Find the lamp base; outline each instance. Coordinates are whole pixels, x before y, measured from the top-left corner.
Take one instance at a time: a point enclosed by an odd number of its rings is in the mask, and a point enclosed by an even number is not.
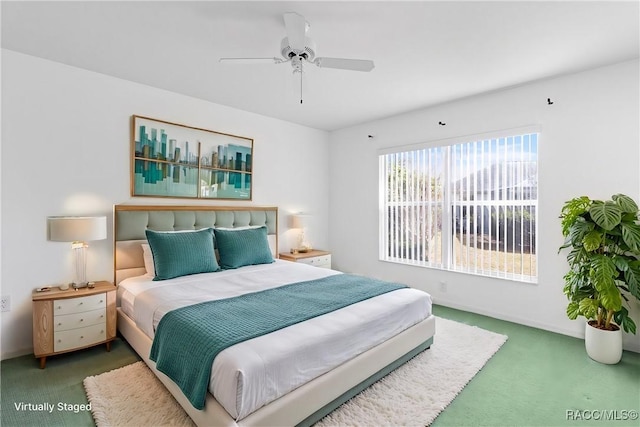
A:
[[[95,282],[91,281],[90,282],[78,283],[72,283],[71,285],[74,289],[87,288],[91,289],[95,287]]]

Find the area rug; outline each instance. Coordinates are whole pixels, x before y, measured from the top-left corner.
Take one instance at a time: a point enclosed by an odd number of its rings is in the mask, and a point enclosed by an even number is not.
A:
[[[455,397],[507,340],[506,336],[446,319],[437,318],[434,343],[429,350],[423,352],[340,407],[316,424],[317,427],[390,425],[399,426],[428,426]],[[103,374],[85,378],[84,385],[97,427],[121,426],[193,426],[191,420],[142,361],[133,364]]]

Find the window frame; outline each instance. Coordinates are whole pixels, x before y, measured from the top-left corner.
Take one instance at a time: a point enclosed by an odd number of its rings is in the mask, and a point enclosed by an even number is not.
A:
[[[520,127],[413,144],[383,148],[378,150],[379,168],[379,261],[430,268],[461,273],[516,281],[522,283],[538,283],[538,251],[539,193],[534,199],[507,200],[474,201],[473,206],[486,206],[490,209],[511,206],[515,207],[519,203],[523,206],[532,206],[535,210],[534,220],[529,222],[534,224],[532,231],[535,240],[529,242],[535,249],[535,265],[530,274],[509,273],[506,268],[485,270],[476,267],[453,266],[454,239],[456,234],[455,221],[457,217],[454,212],[456,206],[469,205],[457,203],[454,199],[454,187],[455,181],[451,175],[451,147],[460,144],[512,138],[536,133],[535,148],[536,175],[538,177],[541,134],[540,125],[530,125]],[[443,190],[442,200],[432,202],[412,200],[406,206],[418,206],[437,203],[441,207],[442,219],[440,238],[441,262],[421,261],[412,260],[402,256],[391,257],[388,253],[391,242],[386,235],[389,231],[390,211],[391,204],[386,201],[389,176],[386,173],[386,156],[444,147]],[[499,254],[513,253],[502,249]],[[513,224],[509,229],[515,230],[515,218]],[[539,185],[536,181],[536,193],[539,189]],[[399,207],[403,202],[396,202]]]

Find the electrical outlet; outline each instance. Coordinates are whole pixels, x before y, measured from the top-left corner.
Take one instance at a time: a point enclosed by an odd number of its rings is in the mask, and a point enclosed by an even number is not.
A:
[[[0,311],[2,312],[6,312],[10,311],[10,302],[11,304],[10,296],[2,296],[0,299]]]
[[[441,293],[446,293],[447,291],[447,283],[444,281],[440,281],[439,284],[439,289]]]

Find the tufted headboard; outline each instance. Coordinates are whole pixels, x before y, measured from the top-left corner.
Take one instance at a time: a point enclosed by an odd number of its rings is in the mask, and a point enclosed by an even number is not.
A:
[[[141,275],[145,273],[141,243],[146,242],[145,229],[160,231],[195,230],[208,227],[221,227],[230,228],[266,225],[270,246],[275,259],[278,252],[278,208],[274,207],[235,206],[231,207],[213,206],[176,206],[164,205],[160,206],[142,205],[114,205],[114,281],[116,285],[126,278]]]

